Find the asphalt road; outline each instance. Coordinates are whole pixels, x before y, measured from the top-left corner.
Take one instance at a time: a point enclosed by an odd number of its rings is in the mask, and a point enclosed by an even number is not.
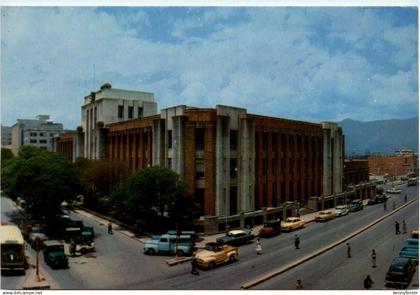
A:
[[[96,252],[85,256],[75,257],[69,257],[70,268],[61,270],[52,270],[41,261],[41,266],[50,282],[53,289],[91,289],[154,290],[195,289],[203,290],[218,289],[239,289],[247,281],[297,260],[357,230],[389,212],[394,200],[399,207],[403,202],[403,194],[392,197],[388,202],[388,211],[385,212],[381,204],[367,207],[363,210],[325,223],[309,223],[306,228],[290,233],[283,233],[277,237],[262,240],[263,255],[256,256],[254,243],[239,248],[240,260],[234,263],[218,267],[213,270],[201,271],[199,276],[190,274],[191,265],[188,263],[170,267],[165,263],[169,256],[149,256],[143,254],[143,244],[115,230],[113,235],[108,235],[106,226],[95,220],[76,213],[71,213],[71,218],[82,220],[87,226],[93,226],[97,236],[95,240]],[[355,237],[353,243],[354,261],[358,261],[358,255],[370,263],[368,256],[373,245],[378,248],[378,265],[381,263],[389,243],[386,234],[376,232],[382,225],[390,231],[393,239],[401,239],[402,244],[403,236],[397,237],[392,236],[394,215],[371,229],[375,234],[370,234],[379,242],[363,244],[365,239],[357,242]],[[405,217],[409,227],[418,227],[418,201],[416,203],[396,214],[395,218],[401,218]],[[19,289],[23,276],[2,276],[2,288],[11,289]],[[16,209],[10,200],[2,197],[2,218],[9,218],[12,211]],[[326,285],[318,285],[307,277],[302,276],[304,287],[311,289],[327,289]],[[353,273],[353,266],[343,269],[340,262],[332,256],[332,261],[326,264],[338,267],[337,271]],[[267,285],[266,289],[294,289],[295,275],[290,285]],[[293,243],[295,233],[301,237],[301,249],[295,251]],[[401,187],[411,195],[418,197],[418,187],[406,187]],[[334,251],[340,252],[339,247],[315,259],[320,259],[325,255],[333,255]],[[320,272],[316,272],[317,263],[313,267],[316,274],[320,275],[319,281],[325,276]],[[335,271],[332,267],[327,273],[335,276]],[[282,275],[271,280],[267,284],[283,277]],[[300,268],[295,268],[286,274],[293,273]],[[28,250],[29,254],[33,256],[33,250]],[[356,273],[359,266],[355,265],[354,270]],[[372,277],[376,284],[378,278]],[[338,283],[338,287],[327,287],[342,289]],[[347,289],[343,282],[343,289]],[[358,249],[359,244],[364,246]],[[337,278],[334,282],[339,282]]]
[[[399,211],[394,215],[375,225],[366,231],[356,236],[348,241],[352,248],[352,257],[347,259],[347,252],[345,244],[340,245],[333,249],[287,272],[269,280],[253,288],[265,290],[270,289],[295,289],[296,279],[301,279],[304,289],[311,290],[350,290],[363,289],[363,280],[369,274],[374,282],[373,289],[381,290],[385,289],[385,275],[393,259],[397,257],[405,239],[409,237],[409,233],[406,234],[395,235],[394,221],[397,220],[401,222],[404,218],[409,232],[413,229],[418,227],[418,220],[419,216],[418,207],[418,200],[407,207]],[[372,249],[375,249],[377,256],[377,268],[372,268],[370,255]],[[409,288],[413,288],[418,289],[418,273],[416,273]]]

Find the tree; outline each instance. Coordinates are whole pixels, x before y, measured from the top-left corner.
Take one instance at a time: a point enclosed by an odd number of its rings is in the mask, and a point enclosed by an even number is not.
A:
[[[121,185],[124,179],[126,179],[128,172],[127,166],[122,162],[113,161],[102,159],[104,160],[91,160],[84,158],[78,158],[75,163],[80,175],[82,185],[84,192],[86,205],[95,209],[99,209],[101,202],[109,196],[112,190]]]
[[[80,183],[78,174],[74,166],[60,154],[44,150],[31,146],[22,146],[17,157],[10,159],[2,169],[2,187],[6,195],[13,199],[20,197],[26,201],[26,211],[36,218],[40,219],[44,219],[46,223],[52,224],[56,216],[61,210],[60,206],[63,201],[71,202],[74,197],[80,192]]]
[[[13,153],[12,153],[11,149],[7,148],[1,148],[1,166],[3,167],[7,162],[9,160],[14,157]]]

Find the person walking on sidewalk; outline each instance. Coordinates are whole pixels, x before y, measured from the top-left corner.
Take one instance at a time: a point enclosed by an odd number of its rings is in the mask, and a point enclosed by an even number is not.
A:
[[[300,279],[298,279],[296,283],[296,289],[303,289],[303,286]]]
[[[294,242],[295,248],[296,249],[300,249],[299,247],[300,243],[300,239],[298,235],[296,233]]]
[[[347,257],[350,258],[351,258],[351,247],[349,243],[346,243],[347,247]]]
[[[375,249],[372,249],[371,257],[372,263],[372,267],[375,268],[376,268],[376,253]]]
[[[408,199],[407,194],[405,194],[404,199],[405,204],[406,203]]]
[[[370,275],[367,275],[367,276],[364,281],[364,288],[366,289],[370,289],[374,283],[370,277]]]
[[[398,221],[395,221],[395,234],[398,234],[396,235],[400,234],[400,228],[399,230],[400,227]]]
[[[192,269],[191,270],[191,274],[198,275],[199,275],[199,272],[197,270],[198,263],[195,252],[192,257],[191,264]]]
[[[255,250],[256,248],[256,251],[257,255],[261,255],[262,253],[262,248],[261,243],[259,238],[257,238],[256,246]]]
[[[407,228],[405,220],[402,221],[402,226],[403,234],[406,234],[407,232]]]
[[[396,208],[396,202],[394,200],[392,209],[395,210]]]
[[[112,226],[112,222],[110,220],[108,223],[108,234],[113,234]]]

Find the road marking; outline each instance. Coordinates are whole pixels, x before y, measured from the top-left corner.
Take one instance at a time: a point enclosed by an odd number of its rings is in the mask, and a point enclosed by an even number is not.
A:
[[[248,289],[270,279],[287,271],[305,262],[322,254],[329,250],[330,250],[372,227],[373,226],[388,217],[394,214],[398,211],[406,207],[417,200],[411,200],[387,214],[381,217],[364,227],[341,239],[313,253],[308,255],[303,258],[284,267],[258,277],[245,283],[241,287],[241,289]]]

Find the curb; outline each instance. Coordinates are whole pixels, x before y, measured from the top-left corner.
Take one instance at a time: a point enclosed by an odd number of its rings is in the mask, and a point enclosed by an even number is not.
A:
[[[241,286],[241,289],[248,289],[270,279],[287,271],[305,262],[322,254],[327,251],[332,249],[359,234],[365,231],[386,218],[392,215],[398,211],[406,207],[417,200],[411,200],[387,214],[375,220],[366,226],[339,240],[319,250],[314,253],[310,254],[305,257],[282,268],[266,274],[245,283]]]
[[[177,265],[178,264],[191,261],[192,259],[192,257],[184,257],[180,258],[176,258],[170,259],[166,261],[169,266]]]

